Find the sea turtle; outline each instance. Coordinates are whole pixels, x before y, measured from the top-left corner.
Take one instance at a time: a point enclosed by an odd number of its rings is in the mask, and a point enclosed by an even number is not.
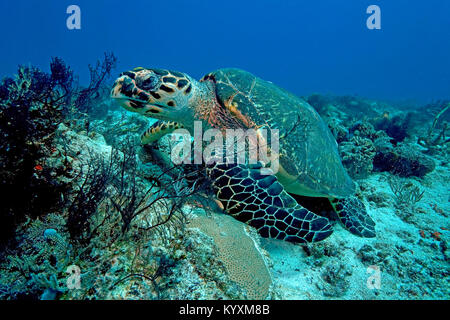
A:
[[[139,67],[121,74],[115,82],[110,95],[126,109],[159,120],[141,136],[142,144],[154,142],[163,135],[182,127],[190,132],[194,131],[194,121],[202,121],[204,129],[211,128],[227,129],[232,128],[257,129],[264,127],[280,130],[279,169],[275,175],[261,175],[262,164],[237,164],[215,163],[206,167],[207,175],[211,178],[213,190],[227,212],[236,218],[256,228],[261,236],[296,242],[308,242],[319,241],[332,234],[332,226],[327,218],[316,214],[300,205],[291,194],[309,197],[327,197],[344,227],[353,234],[364,237],[375,237],[375,224],[367,213],[364,204],[354,195],[356,187],[341,163],[336,141],[327,126],[316,111],[305,101],[270,82],[261,79],[248,72],[238,69],[220,69],[206,75],[199,81],[181,72],[158,69],[148,69]]]

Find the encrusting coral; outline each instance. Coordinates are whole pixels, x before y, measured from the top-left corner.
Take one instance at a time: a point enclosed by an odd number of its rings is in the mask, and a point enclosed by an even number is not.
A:
[[[225,266],[231,280],[236,282],[239,286],[243,288],[247,299],[264,299],[268,298],[272,284],[272,278],[268,268],[267,258],[263,253],[261,249],[254,239],[255,235],[251,236],[246,230],[247,226],[231,217],[226,215],[216,215],[208,216],[200,214],[190,222],[190,226],[198,228],[203,232],[213,238],[218,250],[218,254],[219,258]]]
[[[370,139],[357,136],[354,136],[350,141],[346,141],[341,143],[339,149],[342,159],[343,164],[347,169],[350,175],[354,178],[365,178],[372,172],[373,168],[373,160],[375,156],[376,152],[375,148],[372,141]]]

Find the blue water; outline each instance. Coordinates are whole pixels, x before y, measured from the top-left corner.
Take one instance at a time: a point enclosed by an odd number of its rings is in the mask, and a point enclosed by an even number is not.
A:
[[[49,0],[43,1],[18,0],[0,2],[0,8],[2,37],[0,47],[0,76],[14,74],[17,64],[34,64],[46,70],[51,56],[61,56],[80,76],[80,81],[86,84],[89,80],[87,65],[102,57],[104,51],[113,51],[119,59],[117,72],[137,66],[168,68],[183,71],[197,78],[208,72],[221,67],[240,67],[301,95],[315,92],[341,94],[357,94],[369,97],[396,100],[429,101],[433,99],[448,98],[450,91],[450,0],[413,1],[409,0],[354,0],[276,1],[260,0],[256,1],[230,0],[224,1],[174,0],[170,1],[138,0],[128,1],[106,0]],[[81,30],[67,30],[66,25],[66,7],[74,3],[82,9]],[[366,26],[366,9],[371,3],[381,7],[381,30],[368,30]]]

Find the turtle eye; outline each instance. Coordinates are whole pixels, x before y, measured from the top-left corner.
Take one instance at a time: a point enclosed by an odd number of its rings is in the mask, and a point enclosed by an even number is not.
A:
[[[137,79],[137,86],[143,90],[149,91],[155,89],[159,81],[158,78],[152,75],[147,74],[142,78]]]

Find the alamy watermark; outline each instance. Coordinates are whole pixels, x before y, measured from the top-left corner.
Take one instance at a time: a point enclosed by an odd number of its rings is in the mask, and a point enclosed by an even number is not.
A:
[[[66,13],[70,15],[67,19],[66,21],[66,25],[69,30],[80,30],[81,28],[81,10],[79,6],[75,5],[71,5],[67,7],[66,12]]]
[[[69,5],[66,10],[66,12],[69,16],[66,21],[66,25],[69,30],[81,30],[81,8],[77,5]],[[366,13],[371,15],[366,19],[366,25],[369,30],[375,30],[373,29],[380,30],[381,28],[381,8],[377,5],[371,5],[366,8]]]
[[[178,129],[173,132],[172,141],[174,144],[171,149],[171,159],[174,164],[211,164],[215,163],[220,164],[255,164],[259,162],[263,164],[260,174],[267,175],[277,173],[279,169],[279,130],[262,128],[254,129],[227,129],[223,131],[214,128],[203,131],[202,125],[202,121],[194,121],[194,137],[192,137],[189,131],[185,129]]]
[[[70,274],[69,275],[66,281],[66,285],[68,289],[81,289],[81,270],[79,266],[75,265],[70,265],[72,266],[67,267],[66,273]]]
[[[367,18],[366,25],[369,30],[373,30],[375,29],[380,30],[381,28],[381,10],[379,6],[375,5],[371,5],[367,8],[366,13],[371,15]]]
[[[370,275],[367,280],[366,284],[367,288],[372,290],[377,289],[378,291],[381,287],[381,272],[380,267],[375,265],[372,265],[368,267],[367,266],[366,273],[370,274]]]

